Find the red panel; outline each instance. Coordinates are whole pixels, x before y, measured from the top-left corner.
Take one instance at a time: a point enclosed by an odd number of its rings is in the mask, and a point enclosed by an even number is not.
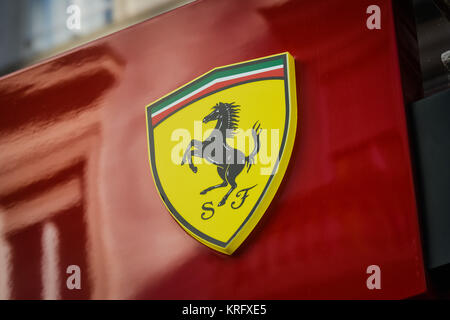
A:
[[[8,243],[9,234],[34,225],[69,208],[81,208],[85,225],[77,223],[59,240],[64,252],[59,262],[63,271],[70,260],[70,249],[81,263],[90,296],[94,298],[406,298],[425,291],[425,283],[392,12],[391,1],[376,1],[381,8],[381,30],[367,30],[366,9],[373,1],[202,0],[186,6],[89,44],[50,61],[0,79],[0,209],[3,243]],[[299,127],[292,157],[285,179],[264,218],[243,246],[231,257],[215,253],[188,236],[169,215],[158,196],[149,170],[144,106],[212,68],[285,51],[295,57],[299,106]],[[381,267],[382,290],[368,290],[366,268],[373,263]],[[35,265],[22,263],[19,267],[12,265],[12,289],[23,284],[15,282],[17,272],[35,274]],[[51,178],[67,170],[74,174],[63,181]],[[70,168],[81,161],[84,165],[81,173]],[[57,226],[72,221],[60,218]],[[23,261],[23,255],[10,261]]]
[[[10,270],[10,280],[14,285],[13,290],[11,290],[11,298],[16,299],[41,299],[41,280],[40,276],[41,266],[41,247],[40,238],[42,229],[39,224],[28,228],[24,228],[21,232],[11,235],[7,240],[10,245],[13,249],[11,253],[12,258],[11,263],[14,267],[11,273]]]

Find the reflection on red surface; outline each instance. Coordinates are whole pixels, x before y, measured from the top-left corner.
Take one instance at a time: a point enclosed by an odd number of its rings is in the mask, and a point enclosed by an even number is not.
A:
[[[1,233],[3,247],[2,266],[8,270],[1,285],[2,298],[29,299],[89,298],[91,294],[90,273],[95,274],[88,265],[95,266],[95,257],[89,257],[90,251],[94,246],[87,237],[90,222],[98,219],[97,212],[90,210],[92,197],[88,184],[96,183],[95,168],[98,164],[97,155],[101,137],[98,106],[104,93],[111,88],[123,64],[105,45],[77,51],[62,58],[3,80],[0,85],[0,99],[2,107],[0,120],[1,164],[0,205]],[[74,263],[82,268],[81,279],[83,285],[81,290],[66,290],[66,268]],[[100,59],[100,63],[96,62],[96,57]],[[97,247],[104,246],[98,242]]]
[[[0,79],[0,267],[5,271],[0,278],[0,297],[5,298],[403,298],[424,292],[425,285],[391,6],[390,0],[377,1],[382,11],[382,29],[369,31],[365,23],[368,1],[203,0],[114,34],[40,65]],[[245,244],[231,258],[213,252],[188,236],[169,215],[160,200],[152,180],[148,162],[144,106],[212,68],[285,51],[295,56],[299,105],[299,128],[291,162],[282,185],[265,216]],[[70,291],[65,287],[67,265],[78,264],[82,270],[82,291]],[[382,274],[382,290],[367,290],[365,269],[372,264],[380,265]]]

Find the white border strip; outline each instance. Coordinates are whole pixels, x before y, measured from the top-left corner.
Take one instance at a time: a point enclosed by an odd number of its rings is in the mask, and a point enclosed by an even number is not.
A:
[[[262,69],[256,70],[225,77],[215,79],[202,87],[196,90],[174,102],[152,114],[152,118],[165,111],[185,100],[206,89],[218,83],[247,76],[265,72],[274,70],[279,69],[284,67],[284,65],[276,65],[278,66],[274,66]]]

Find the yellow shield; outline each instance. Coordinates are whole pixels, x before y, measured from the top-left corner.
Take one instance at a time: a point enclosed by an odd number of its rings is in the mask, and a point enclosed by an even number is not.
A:
[[[284,53],[214,69],[151,104],[146,107],[150,165],[154,180],[163,201],[172,216],[194,238],[213,249],[228,254],[233,253],[255,227],[274,197],[286,170],[293,146],[296,130],[297,114],[294,60],[290,54]]]

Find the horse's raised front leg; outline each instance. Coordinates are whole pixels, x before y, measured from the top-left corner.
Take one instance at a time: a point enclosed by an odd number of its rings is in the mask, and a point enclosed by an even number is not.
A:
[[[191,140],[191,141],[186,148],[185,152],[184,152],[182,160],[181,165],[184,165],[186,163],[187,159],[188,156],[193,145],[193,141],[195,140]]]
[[[192,159],[194,156],[202,158],[202,152],[201,148],[199,149],[195,149],[190,151],[189,166],[191,170],[195,173],[197,173],[198,169],[193,163],[193,159]]]
[[[193,156],[197,156],[201,157],[202,143],[201,141],[195,140],[191,140],[191,141],[187,147],[183,156],[182,160],[181,165],[184,165],[187,161],[189,164],[189,166],[191,170],[195,173],[197,172],[197,168],[193,164],[192,158]],[[190,149],[194,148],[194,150]]]

